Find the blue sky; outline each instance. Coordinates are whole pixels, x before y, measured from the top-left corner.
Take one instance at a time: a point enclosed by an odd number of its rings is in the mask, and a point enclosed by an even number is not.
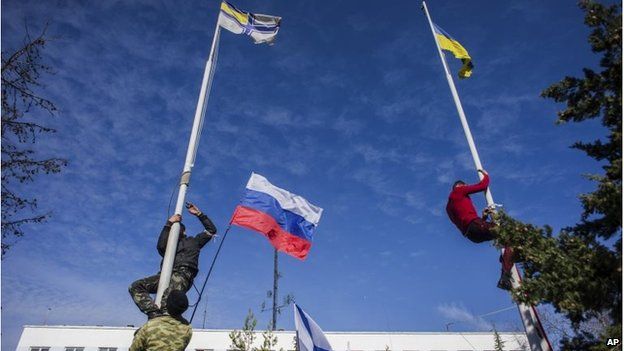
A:
[[[496,250],[489,244],[474,245],[462,237],[443,212],[450,185],[455,179],[478,180],[426,19],[417,1],[374,2],[262,1],[242,0],[234,5],[249,11],[284,17],[275,46],[256,46],[246,37],[223,32],[213,87],[188,197],[213,219],[222,233],[252,171],[324,208],[311,253],[305,263],[281,254],[281,292],[290,292],[325,330],[442,331],[449,322],[453,331],[488,331],[494,322],[499,330],[521,330],[517,311],[511,310],[484,317],[477,316],[513,305],[508,294],[496,288],[499,270]],[[47,22],[51,41],[44,53],[58,74],[46,78],[46,95],[60,107],[57,118],[41,117],[59,133],[39,136],[36,147],[42,154],[69,158],[70,164],[61,174],[41,177],[21,190],[38,198],[41,211],[54,212],[48,223],[32,226],[2,262],[2,348],[14,349],[24,324],[42,324],[49,308],[48,324],[141,325],[145,319],[128,296],[127,287],[134,280],[157,272],[160,258],[154,248],[182,167],[202,76],[218,13],[218,1],[3,1],[2,5],[2,50],[18,47],[26,21],[34,34]],[[540,91],[567,75],[580,75],[582,67],[597,65],[597,57],[590,53],[582,14],[573,1],[465,2],[439,0],[428,3],[433,20],[462,43],[472,55],[475,67],[473,77],[456,83],[485,168],[491,173],[493,198],[519,219],[558,228],[575,223],[580,215],[579,194],[594,189],[580,174],[600,172],[600,165],[569,146],[575,141],[596,139],[605,133],[597,122],[555,126],[557,104],[539,97]],[[207,328],[239,328],[249,307],[258,313],[260,327],[268,324],[269,314],[257,311],[272,283],[272,249],[261,235],[239,228],[231,229],[193,325],[201,328],[203,309],[207,307]],[[197,284],[201,284],[217,247],[213,242],[202,253]],[[278,328],[293,329],[292,312],[288,308],[278,320]],[[186,214],[188,231],[199,232],[200,224]],[[449,58],[451,69],[456,73],[461,63]],[[478,208],[485,204],[482,196],[474,197]]]

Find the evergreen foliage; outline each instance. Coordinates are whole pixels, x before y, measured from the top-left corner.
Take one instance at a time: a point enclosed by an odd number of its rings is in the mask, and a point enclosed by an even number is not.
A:
[[[523,223],[508,216],[503,211],[497,215],[499,239],[499,244],[513,247],[518,261],[524,262],[524,275],[521,287],[512,292],[515,300],[531,304],[543,302],[551,303],[557,312],[565,314],[576,327],[582,322],[597,316],[606,310],[614,321],[621,320],[621,262],[616,252],[595,240],[590,246],[583,238],[571,232],[563,231],[557,236],[553,236],[551,228],[547,226],[541,227]]]
[[[592,29],[588,40],[593,52],[602,55],[598,71],[588,68],[583,68],[583,78],[567,77],[544,90],[542,96],[567,105],[558,114],[557,123],[578,122],[599,118],[608,132],[606,140],[579,141],[572,145],[603,164],[604,174],[594,174],[585,176],[596,183],[596,191],[579,195],[583,209],[579,222],[555,235],[549,226],[536,226],[518,221],[503,213],[497,215],[499,236],[498,244],[514,247],[519,261],[524,262],[524,275],[521,287],[512,291],[515,300],[533,304],[548,303],[569,319],[576,334],[561,341],[561,350],[570,351],[576,350],[593,351],[610,349],[605,342],[609,338],[620,338],[622,318],[622,112],[622,23],[621,8],[615,5],[608,6],[589,0],[581,0],[578,5],[585,13],[585,23]],[[593,321],[601,321],[599,331],[586,329],[583,325]]]
[[[571,229],[577,236],[586,238],[590,242],[597,237],[608,240],[617,234],[621,238],[622,212],[622,60],[622,24],[621,9],[614,5],[608,7],[593,1],[580,1],[579,5],[585,12],[585,22],[592,30],[588,40],[593,52],[602,54],[599,72],[588,68],[583,68],[584,78],[567,77],[543,91],[541,95],[557,102],[566,103],[566,108],[558,113],[557,123],[579,122],[600,117],[602,123],[608,130],[607,141],[597,140],[590,142],[577,141],[572,147],[582,150],[589,156],[597,160],[606,162],[604,175],[589,175],[588,178],[598,183],[595,192],[581,195],[581,201],[584,209],[580,223]],[[618,241],[615,246],[617,250],[621,251]]]

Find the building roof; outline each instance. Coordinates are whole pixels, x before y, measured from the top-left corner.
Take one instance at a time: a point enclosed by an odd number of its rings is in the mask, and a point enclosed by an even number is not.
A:
[[[389,350],[406,351],[424,351],[428,350],[443,351],[453,351],[494,350],[494,335],[490,332],[424,332],[402,331],[327,331],[325,333],[334,350],[369,351]],[[97,351],[102,347],[115,348],[119,351],[126,351],[132,342],[134,332],[138,327],[106,326],[25,325],[16,351],[30,351],[32,347],[49,347],[49,351],[65,351],[66,346],[84,347],[84,351]],[[194,329],[192,339],[186,350],[204,350],[225,351],[231,348],[230,329]],[[505,351],[522,351],[527,343],[525,333],[515,332],[498,332],[505,345]],[[279,339],[275,349],[293,350],[295,331],[280,330],[273,333]],[[258,330],[256,342],[261,343],[263,330]]]

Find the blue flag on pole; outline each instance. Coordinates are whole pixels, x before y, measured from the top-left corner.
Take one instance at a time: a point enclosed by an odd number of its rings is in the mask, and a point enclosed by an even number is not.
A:
[[[333,350],[323,332],[313,319],[297,305],[293,303],[294,307],[295,326],[297,333],[297,341],[300,351],[333,351]]]

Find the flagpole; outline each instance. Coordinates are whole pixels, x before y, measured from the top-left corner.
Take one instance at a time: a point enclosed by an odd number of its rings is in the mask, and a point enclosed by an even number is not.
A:
[[[271,330],[276,330],[277,308],[277,304],[278,282],[279,277],[278,266],[278,250],[274,248],[274,277],[272,298],[272,321]]]
[[[297,350],[295,351],[301,351],[300,341],[299,336],[299,331],[297,330],[295,330],[296,334],[296,344]]]
[[[214,73],[220,30],[219,21],[217,21],[211,48],[205,68],[199,97],[196,109],[185,161],[179,187],[177,200],[174,214],[182,214],[187,189],[189,185],[192,168],[194,165],[197,149],[205,115],[206,108]],[[179,236],[180,226],[177,222],[172,225],[170,230],[162,266],[160,276],[155,302],[160,308],[162,296],[169,285]]]
[[[476,169],[483,169],[462,105],[446,60],[436,37],[434,27],[427,7],[424,0],[422,6],[427,18],[445,73],[459,116],[473,159]],[[534,306],[530,306],[522,303],[518,303],[518,308],[525,330],[532,351],[551,351],[552,348],[544,331]],[[514,264],[512,271],[512,284],[513,288],[519,288],[521,280],[517,266]],[[486,199],[488,206],[492,206],[494,202],[489,186],[486,190]],[[479,172],[480,180],[484,176]]]
[[[472,157],[477,170],[483,169],[468,123],[453,80],[447,63],[444,57],[444,55],[436,38],[434,28],[425,2],[423,0],[423,8],[426,14],[431,30],[433,34],[437,49],[444,68],[446,77],[455,103],[466,138],[468,142]],[[488,206],[490,206],[494,204],[493,198],[489,186],[486,191],[486,198]],[[483,180],[483,175],[478,171],[479,178]]]
[[[295,351],[301,351],[299,335],[299,330],[298,332],[299,327],[297,321],[297,316],[296,318],[297,311],[297,307],[295,303],[293,303],[294,321],[295,321],[296,345],[297,350]]]

